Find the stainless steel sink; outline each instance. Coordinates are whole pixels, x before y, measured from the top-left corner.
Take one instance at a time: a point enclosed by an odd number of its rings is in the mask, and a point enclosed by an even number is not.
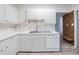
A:
[[[52,33],[49,31],[32,31],[29,33]]]

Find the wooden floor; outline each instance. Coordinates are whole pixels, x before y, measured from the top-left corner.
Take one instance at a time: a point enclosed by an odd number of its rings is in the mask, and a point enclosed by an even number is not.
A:
[[[73,47],[75,46],[72,44],[71,44],[63,39],[62,38],[61,45],[61,52],[52,52],[40,53],[18,53],[18,55],[79,55],[79,49]]]

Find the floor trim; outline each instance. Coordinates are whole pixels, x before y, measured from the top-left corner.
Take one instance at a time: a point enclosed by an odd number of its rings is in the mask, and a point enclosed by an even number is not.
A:
[[[62,51],[19,51],[15,54],[18,55],[20,53],[51,53],[60,52]]]

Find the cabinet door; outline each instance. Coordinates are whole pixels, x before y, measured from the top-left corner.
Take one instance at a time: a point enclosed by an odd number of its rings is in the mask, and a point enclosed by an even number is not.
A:
[[[46,36],[46,48],[49,49],[55,49],[60,47],[60,45],[59,36],[55,34],[49,34],[47,35]]]
[[[0,43],[0,54],[3,55],[15,55],[17,52],[17,39],[16,38],[18,37],[14,37],[10,38]]]
[[[8,50],[8,54],[13,55],[15,55],[17,52],[17,37],[13,37],[9,39],[7,44]]]
[[[3,54],[9,55],[13,54],[11,53],[12,49],[11,50],[12,43],[10,39],[7,40],[3,42],[5,42],[5,46],[6,52]]]
[[[44,51],[45,46],[44,41],[44,35],[40,34],[33,34],[32,37],[31,41],[32,40],[31,46],[32,44],[32,51]]]
[[[0,42],[0,55],[5,55],[6,53],[6,47],[5,49],[6,45],[5,47],[5,42]]]
[[[8,53],[12,55],[15,55],[16,54],[18,50],[17,49],[17,37],[16,36],[11,38],[7,41],[10,42],[6,44],[8,44]]]
[[[19,42],[18,40],[19,51],[31,51],[31,43],[32,43],[30,35],[19,35]]]
[[[24,22],[25,20],[25,9],[19,9],[18,12],[18,22]]]
[[[6,5],[6,11],[5,20],[8,20],[10,22],[16,22],[17,20],[17,12],[16,8],[12,5]]]
[[[0,4],[0,21],[3,21],[4,20],[5,12],[5,5],[4,4]]]
[[[13,49],[15,55],[18,51],[18,44],[17,46],[18,40],[16,35],[14,38],[13,36],[14,40],[13,38],[14,44],[13,42],[14,47],[14,51]]]
[[[9,54],[8,51],[8,47],[7,43],[9,43],[8,40],[4,40],[6,41],[2,41],[0,44],[0,54],[3,55],[8,55]]]

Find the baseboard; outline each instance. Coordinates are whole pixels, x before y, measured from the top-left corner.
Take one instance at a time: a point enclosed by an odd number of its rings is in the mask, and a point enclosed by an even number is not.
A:
[[[58,52],[62,52],[60,51],[19,51],[15,54],[18,55],[20,53],[51,53]]]

